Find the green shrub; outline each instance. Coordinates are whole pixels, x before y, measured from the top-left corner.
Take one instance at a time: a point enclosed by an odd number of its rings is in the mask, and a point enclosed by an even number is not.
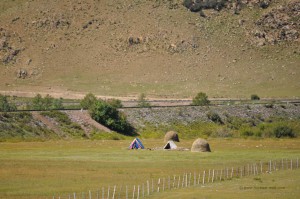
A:
[[[296,135],[293,131],[293,129],[289,127],[284,125],[285,126],[279,126],[274,129],[274,135],[276,138],[287,137],[293,138],[297,136]]]
[[[221,118],[217,113],[213,112],[208,112],[207,115],[208,119],[209,119],[215,123],[219,124],[223,124],[223,122]]]
[[[85,109],[89,109],[90,108],[94,105],[97,100],[96,96],[94,94],[90,93],[89,93],[81,100],[80,104],[81,108]]]
[[[251,96],[251,100],[260,100],[260,97],[256,94],[252,94]]]
[[[117,110],[117,109],[108,103],[102,100],[98,100],[90,109],[89,111],[92,118],[98,122],[111,129],[118,132],[128,135],[133,135],[134,133],[134,128],[128,123],[125,115]]]
[[[199,93],[194,97],[192,101],[192,105],[199,106],[203,106],[208,105],[210,104],[210,100],[209,102],[208,97],[205,93],[201,92]]]

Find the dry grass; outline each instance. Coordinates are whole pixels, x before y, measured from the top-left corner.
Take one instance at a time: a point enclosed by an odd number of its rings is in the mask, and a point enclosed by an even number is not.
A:
[[[20,45],[25,48],[18,58],[16,64],[0,67],[0,90],[13,91],[29,91],[55,93],[81,93],[92,92],[98,95],[129,96],[137,96],[141,93],[156,97],[191,97],[200,91],[206,92],[210,97],[248,97],[255,92],[262,97],[299,97],[299,54],[295,53],[299,51],[298,43],[289,43],[265,47],[256,47],[249,44],[249,33],[253,28],[254,21],[266,11],[257,9],[244,9],[240,15],[234,15],[224,10],[219,13],[214,11],[205,11],[209,18],[202,18],[197,14],[189,12],[181,6],[177,9],[171,11],[165,3],[157,7],[155,1],[102,1],[98,2],[87,0],[80,4],[76,1],[70,2],[66,0],[55,2],[41,1],[17,1],[21,7],[8,10],[0,16],[0,26],[12,32],[16,32],[17,37],[21,37],[24,42],[11,45]],[[33,24],[37,21],[47,19],[59,19],[63,16],[71,22],[70,28],[53,28],[49,26],[38,28]],[[182,42],[191,43],[195,42],[199,47],[194,49],[189,46],[183,53],[170,53],[168,49],[170,45],[178,45]],[[129,36],[149,38],[149,42],[133,46],[128,45]],[[25,68],[31,75],[29,79],[15,79],[15,71],[20,68]],[[238,27],[238,19],[246,19],[244,26]],[[273,4],[270,9],[286,1],[281,0]],[[84,29],[84,25],[96,19],[88,28]],[[0,5],[7,5],[8,1],[1,1]],[[11,22],[17,16],[21,18],[15,22]],[[12,7],[18,3],[11,3]],[[28,66],[28,59],[32,60]]]

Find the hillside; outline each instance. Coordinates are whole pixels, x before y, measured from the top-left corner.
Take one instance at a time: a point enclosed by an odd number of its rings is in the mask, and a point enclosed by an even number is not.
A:
[[[3,0],[0,4],[0,91],[11,91],[59,93],[81,93],[92,92],[98,95],[127,96],[136,96],[143,92],[149,96],[163,98],[185,98],[194,96],[199,91],[205,92],[211,97],[249,97],[253,92],[262,97],[300,97],[300,85],[299,81],[300,65],[299,25],[300,2],[295,0],[243,1],[240,6],[226,1],[226,6],[219,11],[212,9],[204,9],[200,12],[192,12],[182,5],[181,0],[69,0],[52,1],[40,0],[17,0],[13,1]],[[261,6],[264,1],[269,6]]]

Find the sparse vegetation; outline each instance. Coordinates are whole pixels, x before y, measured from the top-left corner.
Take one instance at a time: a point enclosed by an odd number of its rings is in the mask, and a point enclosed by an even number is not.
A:
[[[208,101],[208,95],[207,97],[206,93],[200,92],[193,98],[192,103],[192,105],[198,106],[202,106],[209,105],[210,103],[209,99]]]
[[[0,113],[0,142],[7,141],[37,141],[53,139],[57,139],[58,137],[55,133],[48,129],[43,125],[33,119],[31,114],[27,112],[20,112],[16,113]]]
[[[55,99],[48,94],[43,98],[40,94],[37,94],[32,100],[32,101],[27,104],[27,109],[40,110],[52,110],[63,109],[63,98]]]
[[[115,98],[107,100],[107,104],[108,103],[115,108],[122,108],[123,106],[121,100],[117,99],[113,99]]]
[[[83,130],[79,124],[72,122],[66,113],[58,111],[44,111],[46,112],[42,112],[41,115],[46,116],[53,119],[58,123],[58,127],[64,132],[65,136],[66,137],[70,136],[76,138],[83,138],[86,136]]]
[[[0,94],[0,111],[6,112],[13,111],[17,109],[15,104],[11,103],[8,101],[8,97]]]
[[[147,101],[146,96],[143,92],[138,98],[138,107],[145,108],[147,108],[151,107],[151,104]]]

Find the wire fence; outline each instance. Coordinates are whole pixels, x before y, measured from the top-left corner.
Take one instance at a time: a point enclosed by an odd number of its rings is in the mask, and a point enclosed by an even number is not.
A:
[[[145,180],[144,183],[133,185],[115,185],[104,187],[92,191],[77,193],[79,192],[73,192],[69,194],[62,194],[64,195],[54,194],[51,199],[139,199],[148,198],[152,195],[162,192],[192,187],[200,187],[208,184],[250,176],[255,176],[275,172],[282,170],[293,170],[299,168],[299,158],[293,159],[288,159],[284,158],[279,160],[272,160],[264,162],[261,161],[240,166],[232,167],[227,167],[216,169],[206,169],[199,172],[186,172],[180,175],[167,176],[162,178]]]

